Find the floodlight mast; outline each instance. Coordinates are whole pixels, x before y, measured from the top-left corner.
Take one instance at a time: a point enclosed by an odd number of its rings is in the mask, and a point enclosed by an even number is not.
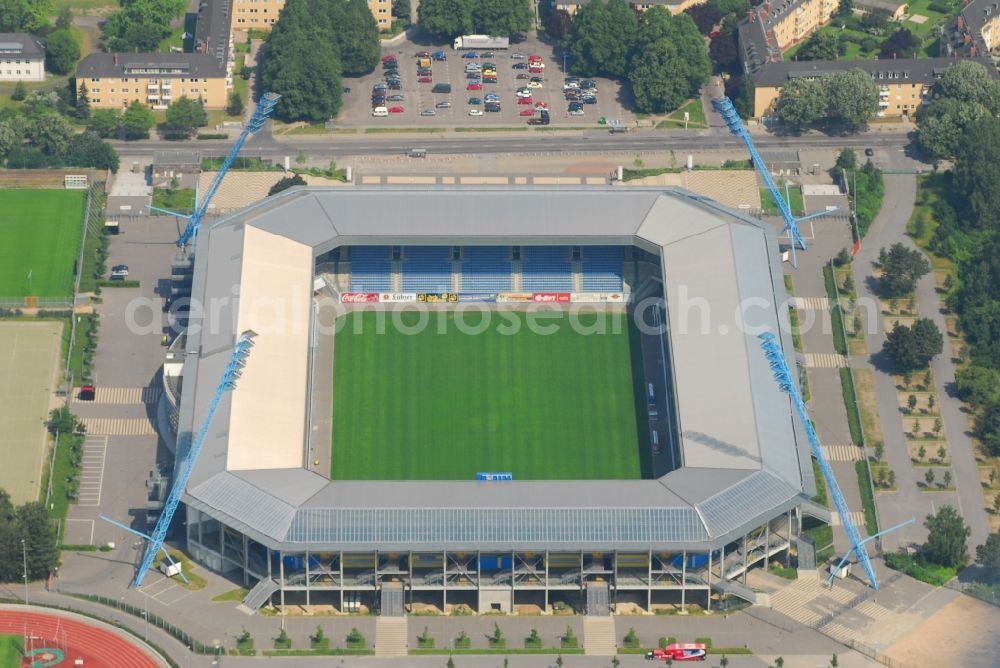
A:
[[[806,251],[807,245],[805,239],[799,228],[799,223],[831,213],[837,209],[831,209],[799,218],[796,218],[791,209],[786,189],[786,195],[782,195],[755,146],[752,138],[728,97],[723,96],[712,100],[712,105],[725,121],[730,132],[734,135],[742,139],[750,154],[753,165],[762,178],[785,223],[783,231],[788,233],[791,241],[792,266],[797,266],[797,260],[795,256],[796,246]]]
[[[274,93],[265,93],[259,101],[253,114],[225,160],[217,172],[210,186],[201,201],[196,203],[194,212],[189,215],[176,213],[168,210],[150,206],[150,209],[185,219],[189,222],[175,244],[180,248],[184,248],[188,243],[193,242],[199,230],[210,203],[247,139],[261,128],[273,112],[276,105],[281,96]]]
[[[152,533],[143,558],[132,584],[133,589],[140,587],[157,554],[162,548],[170,525],[204,442],[208,434],[214,417],[224,395],[234,389],[245,365],[256,334],[251,329],[242,333],[236,342],[230,360],[216,389],[201,427],[185,453],[186,442],[178,441],[177,454],[181,459],[177,474],[161,514]]]
[[[851,518],[848,506],[827,458],[823,452],[821,444],[809,418],[807,409],[787,364],[784,354],[778,341],[773,333],[765,332],[758,336],[775,378],[781,390],[790,396],[805,430],[814,456],[823,475],[835,506],[855,553],[864,568],[873,588],[878,589],[877,577],[862,539]]]

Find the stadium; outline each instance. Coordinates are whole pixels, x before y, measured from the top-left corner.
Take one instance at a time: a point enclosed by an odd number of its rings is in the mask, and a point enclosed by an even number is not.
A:
[[[235,389],[223,398],[183,496],[188,552],[198,561],[251,589],[243,602],[254,611],[267,603],[318,605],[390,615],[423,609],[517,612],[523,606],[605,614],[626,602],[650,611],[666,605],[711,607],[732,596],[756,600],[745,580],[747,569],[790,553],[815,492],[809,451],[756,339],[761,330],[778,334],[788,360],[793,360],[778,243],[772,227],[679,189],[602,187],[293,188],[202,228],[196,242],[187,333],[172,345],[163,371],[171,424],[181,443],[200,428],[239,334],[253,330],[255,345]]]

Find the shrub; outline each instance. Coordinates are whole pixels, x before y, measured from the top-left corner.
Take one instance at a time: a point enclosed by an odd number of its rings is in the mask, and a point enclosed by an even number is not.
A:
[[[635,629],[630,627],[627,634],[624,636],[623,643],[624,647],[630,649],[635,649],[639,647],[639,639],[635,630]]]
[[[365,649],[367,646],[367,642],[365,638],[355,626],[346,637],[347,649]]]

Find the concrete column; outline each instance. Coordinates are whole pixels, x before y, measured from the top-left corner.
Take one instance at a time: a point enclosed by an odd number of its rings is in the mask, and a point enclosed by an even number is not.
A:
[[[305,553],[305,576],[306,598],[306,604],[307,606],[311,605],[310,594],[310,554],[308,550]]]
[[[706,592],[706,611],[711,612],[711,582],[713,559],[711,547],[710,549],[709,547],[708,555],[707,584],[708,588]],[[724,557],[724,547],[722,553]]]
[[[742,577],[744,586],[746,583],[746,575],[748,567],[748,545],[747,534],[744,534],[743,543],[743,575]]]
[[[283,552],[279,551],[280,585],[281,583],[280,592],[280,602],[282,609],[281,615],[284,615],[285,599],[285,581]]]
[[[246,535],[241,533],[243,545],[242,551],[243,559],[243,583],[244,587],[249,587],[248,562],[248,539]]]
[[[764,560],[764,569],[766,573],[769,565],[769,549],[770,535],[769,531],[770,527],[770,522],[768,521],[765,525],[765,537]]]
[[[683,561],[682,564],[682,591],[681,610],[682,614],[686,614],[686,575],[687,553],[685,549],[682,554]]]

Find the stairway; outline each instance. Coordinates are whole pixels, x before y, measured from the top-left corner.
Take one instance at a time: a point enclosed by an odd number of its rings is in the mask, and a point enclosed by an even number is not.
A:
[[[602,617],[592,616],[586,616],[583,620],[584,650],[585,655],[600,656],[614,656],[617,652],[615,622],[613,617],[609,616]]]
[[[375,646],[375,656],[406,656],[408,652],[408,617],[383,617],[376,617]]]

